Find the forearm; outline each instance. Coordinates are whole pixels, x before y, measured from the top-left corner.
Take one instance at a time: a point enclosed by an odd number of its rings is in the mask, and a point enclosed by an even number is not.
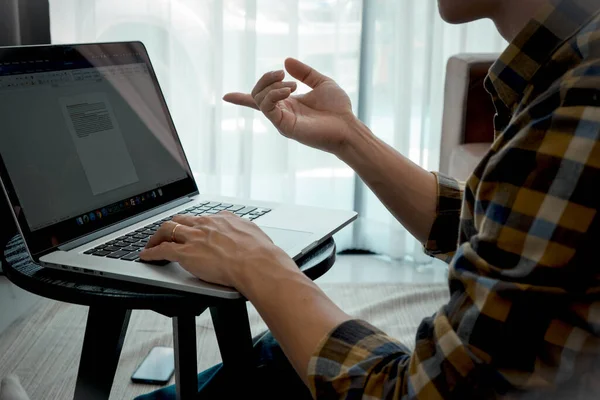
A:
[[[343,322],[352,318],[341,310],[308,278],[301,272],[293,261],[282,251],[277,249],[267,263],[257,268],[246,269],[247,273],[239,279],[240,283],[236,286],[255,307],[281,346],[287,357],[301,378],[306,382],[308,366],[311,357],[316,350],[320,341],[332,330]]]
[[[396,218],[422,243],[426,241],[436,215],[437,195],[437,185],[435,176],[414,163],[373,135],[365,125],[356,119],[350,139],[337,156],[352,167]]]

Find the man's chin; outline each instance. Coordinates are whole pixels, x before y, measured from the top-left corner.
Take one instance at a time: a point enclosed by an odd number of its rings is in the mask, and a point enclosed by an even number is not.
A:
[[[438,0],[438,4],[439,12],[443,20],[451,24],[461,24],[470,22],[481,19],[486,17],[482,11],[484,10],[479,10],[475,3],[471,4],[469,1],[446,0]]]
[[[473,19],[469,19],[464,17],[465,16],[455,16],[451,14],[440,13],[441,16],[444,21],[450,24],[457,24],[455,25],[471,22],[473,21]]]

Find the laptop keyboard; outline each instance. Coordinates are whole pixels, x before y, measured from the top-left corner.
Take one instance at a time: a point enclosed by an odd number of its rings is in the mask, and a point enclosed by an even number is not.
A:
[[[160,227],[165,222],[170,220],[176,215],[187,215],[200,216],[213,215],[223,211],[229,211],[245,219],[254,220],[271,211],[270,209],[224,203],[212,202],[207,201],[186,209],[178,213],[147,225],[142,228],[136,230],[84,252],[84,254],[136,262],[142,262],[157,265],[165,265],[170,262],[165,260],[155,261],[141,261],[138,254],[143,250],[150,238]]]

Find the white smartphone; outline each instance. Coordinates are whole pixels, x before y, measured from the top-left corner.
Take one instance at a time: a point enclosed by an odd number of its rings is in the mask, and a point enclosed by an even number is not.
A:
[[[131,377],[132,382],[136,383],[157,384],[163,385],[169,382],[174,372],[174,352],[173,348],[165,347],[153,347]]]

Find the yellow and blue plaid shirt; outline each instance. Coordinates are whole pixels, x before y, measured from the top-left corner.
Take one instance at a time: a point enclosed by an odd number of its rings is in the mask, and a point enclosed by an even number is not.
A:
[[[600,250],[600,165],[600,0],[557,0],[547,3],[494,64],[485,83],[498,110],[495,119],[496,138],[490,150],[464,186],[438,173],[438,211],[425,250],[449,263],[450,300],[434,316],[424,319],[418,330],[414,352],[362,320],[346,321],[323,339],[309,366],[309,383],[315,398],[419,399],[517,397],[524,391],[542,391],[542,398],[575,398],[577,393],[594,393],[600,399]]]

